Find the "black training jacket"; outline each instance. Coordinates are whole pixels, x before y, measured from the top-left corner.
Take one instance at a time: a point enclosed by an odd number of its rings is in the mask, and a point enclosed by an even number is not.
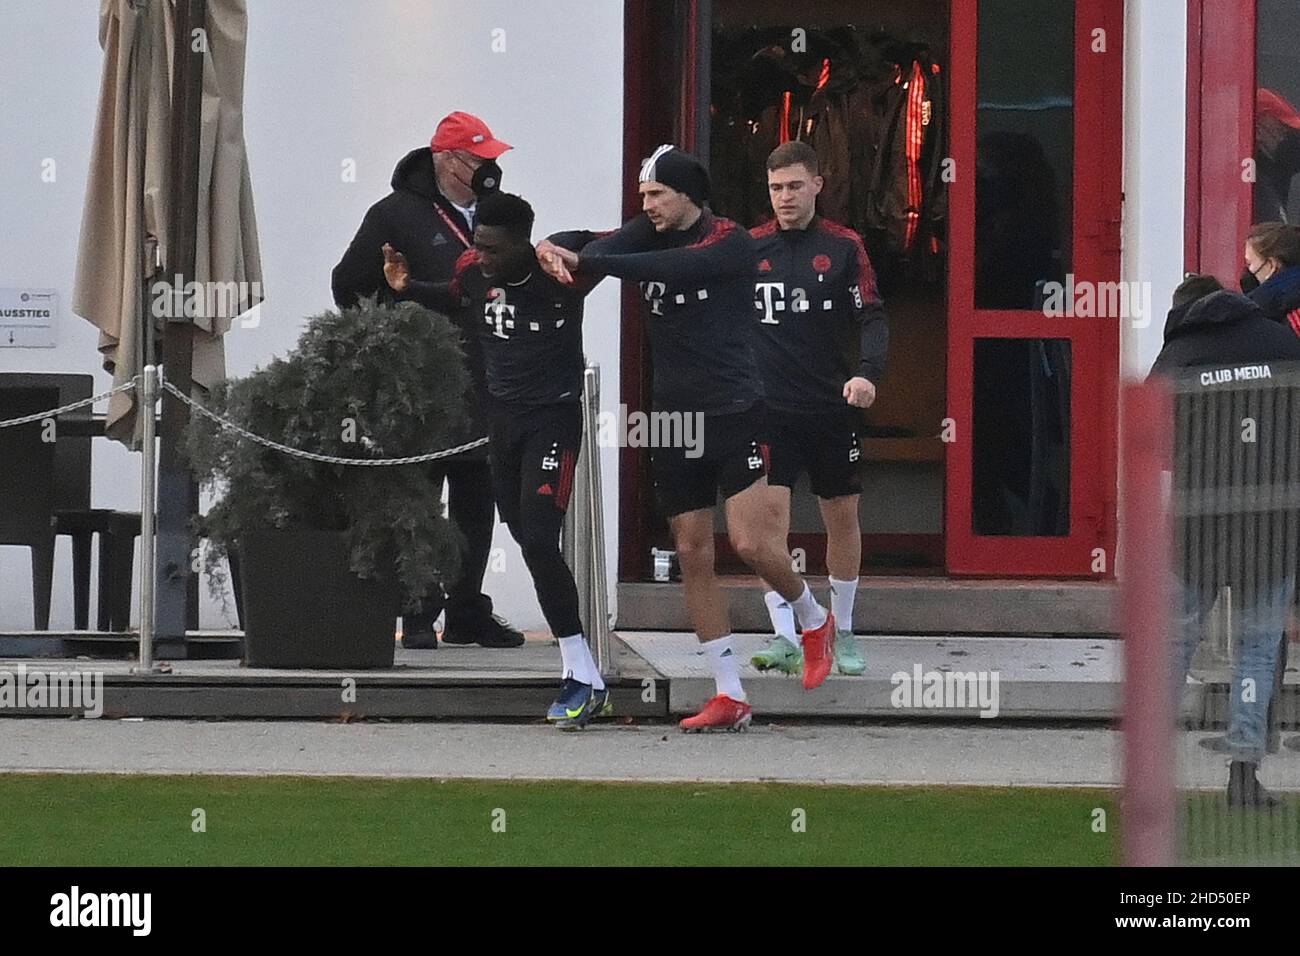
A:
[[[850,377],[863,376],[879,388],[884,372],[888,341],[888,327],[873,268],[858,234],[817,214],[804,230],[782,230],[775,219],[752,230],[758,256],[754,301],[757,318],[755,353],[769,406],[809,413],[844,407],[843,386]]]
[[[762,388],[753,354],[753,279],[756,260],[754,243],[748,232],[735,223],[704,210],[692,228],[660,234],[643,214],[636,217],[615,232],[590,242],[580,253],[579,275],[612,276],[637,281],[642,289],[652,361],[654,403],[656,409],[721,414],[744,412],[762,398]]]

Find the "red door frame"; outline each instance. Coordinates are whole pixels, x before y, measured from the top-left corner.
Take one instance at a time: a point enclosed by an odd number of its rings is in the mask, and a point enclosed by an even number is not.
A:
[[[1185,267],[1190,271],[1212,274],[1233,288],[1242,267],[1242,249],[1253,218],[1253,187],[1243,176],[1242,161],[1254,156],[1257,9],[1254,0],[1188,0],[1188,22]]]
[[[1072,419],[1077,431],[1072,457],[1072,522],[1088,529],[1067,539],[1072,545],[1041,538],[968,539],[954,548],[955,523],[971,526],[972,450],[959,439],[970,431],[973,352],[969,335],[962,348],[953,347],[953,301],[958,288],[973,290],[973,244],[967,243],[962,264],[957,262],[960,229],[953,229],[949,289],[949,400],[960,438],[949,447],[945,521],[947,571],[952,574],[1062,576],[1093,576],[1092,548],[1106,549],[1105,576],[1113,574],[1115,510],[1119,329],[1098,323],[1070,334],[1093,361],[1076,362]],[[1118,281],[1122,166],[1123,0],[1078,0],[1079,20],[1107,30],[1108,52],[1099,63],[1089,49],[1090,32],[1077,28],[1075,124],[1075,274],[1098,281]],[[627,219],[640,211],[635,174],[641,158],[659,142],[675,141],[691,150],[696,144],[699,65],[694,59],[701,0],[625,0],[624,214]],[[650,546],[671,546],[666,536],[653,530],[648,454],[642,449],[624,448],[620,455],[620,519],[619,580],[636,581],[648,578]],[[974,126],[977,0],[952,3],[952,66],[953,154],[959,170],[975,170]],[[621,321],[621,399],[630,411],[648,407],[648,350],[635,287],[625,283]],[[951,195],[952,223],[974,222],[974,177],[958,175]],[[1043,336],[1041,322],[1026,322],[1016,313],[995,313],[1013,317],[1009,323],[999,320],[993,335]],[[675,63],[660,60],[663,44],[656,34],[676,23],[685,33]],[[1080,434],[1077,426],[1086,419],[1092,424]],[[673,7],[673,18],[665,17],[664,6]],[[728,551],[722,538],[718,556]]]
[[[953,575],[1041,576],[1113,576],[1115,534],[1117,411],[1120,335],[1119,318],[1050,318],[1037,311],[975,310],[976,84],[978,32],[978,0],[953,5],[951,92],[951,151],[956,163],[956,180],[951,186],[949,311],[948,402],[956,433],[948,447],[945,520],[947,569]],[[1072,344],[1070,535],[1061,537],[977,536],[972,528],[974,340],[984,338],[1067,338]],[[1123,0],[1076,0],[1075,41],[1073,273],[1078,281],[1108,282],[1120,280],[1120,238],[1122,198]],[[1094,30],[1105,30],[1106,52],[1093,53]],[[1106,560],[1096,562],[1096,548],[1102,548]]]
[[[652,0],[625,0],[624,19],[623,221],[629,220],[641,211],[636,178],[640,161],[658,143],[673,141],[683,129],[694,130],[694,119],[686,114],[694,102],[680,91],[676,79],[678,66],[666,57],[661,35],[665,28],[663,10]],[[671,547],[667,540],[656,541],[649,521],[654,510],[647,449],[623,446],[619,456],[619,581],[640,581],[649,578],[651,545]],[[630,412],[649,408],[649,354],[636,283],[623,282],[620,322],[620,400]],[[671,111],[650,105],[676,102],[677,108]]]

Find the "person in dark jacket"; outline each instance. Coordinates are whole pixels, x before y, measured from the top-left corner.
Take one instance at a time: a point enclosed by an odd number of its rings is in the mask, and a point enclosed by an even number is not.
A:
[[[1175,292],[1164,330],[1164,344],[1150,372],[1177,379],[1190,367],[1243,365],[1269,360],[1284,361],[1300,359],[1300,339],[1274,321],[1252,298],[1227,290],[1213,276],[1195,275],[1186,279]]]
[[[440,121],[429,146],[412,150],[398,163],[392,178],[392,193],[372,206],[332,276],[333,297],[340,308],[351,306],[361,297],[377,296],[381,301],[399,301],[411,297],[392,292],[385,277],[385,257],[402,261],[416,281],[450,282],[457,259],[471,247],[477,196],[498,189],[501,171],[495,159],[511,147],[495,138],[483,120],[465,112],[453,112]],[[481,447],[451,458],[434,461],[429,467],[430,480],[448,485],[448,514],[465,539],[459,578],[425,601],[419,613],[403,617],[403,645],[409,648],[436,648],[435,620],[445,607],[444,643],[514,648],[523,644],[523,635],[494,614],[491,599],[481,592],[496,521],[487,448]],[[466,395],[467,425],[461,439],[467,442],[487,434],[479,397],[485,387],[484,357],[474,329],[462,337],[472,385]]]
[[[1226,748],[1231,758],[1227,794],[1231,806],[1272,807],[1275,799],[1258,783],[1257,770],[1266,750],[1269,708],[1285,658],[1284,629],[1295,592],[1295,569],[1264,554],[1244,553],[1242,541],[1254,541],[1294,519],[1252,480],[1258,468],[1277,469],[1280,454],[1275,439],[1292,433],[1297,423],[1274,421],[1279,403],[1248,398],[1265,383],[1292,383],[1300,362],[1300,337],[1271,320],[1251,298],[1226,290],[1211,276],[1191,276],[1176,290],[1165,328],[1165,343],[1150,373],[1171,382],[1177,396],[1179,429],[1175,443],[1175,487],[1184,507],[1179,516],[1179,649],[1176,674],[1181,689],[1206,616],[1224,586],[1233,588],[1238,606],[1234,626],[1237,651]],[[1198,512],[1191,506],[1208,495],[1211,501],[1242,498],[1244,508]],[[1213,467],[1226,455],[1245,456],[1246,464],[1225,475]],[[1256,409],[1246,420],[1237,412]]]
[[[1295,335],[1300,335],[1300,227],[1279,222],[1256,224],[1249,233],[1245,246],[1245,269],[1241,279],[1243,291],[1259,305],[1268,319],[1289,327]]]

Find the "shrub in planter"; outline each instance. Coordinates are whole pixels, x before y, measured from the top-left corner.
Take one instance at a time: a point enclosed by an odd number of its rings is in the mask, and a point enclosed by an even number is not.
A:
[[[201,523],[210,543],[206,559],[213,593],[224,593],[220,562],[232,547],[240,554],[246,629],[246,662],[274,666],[381,666],[392,661],[395,617],[413,606],[443,578],[455,575],[459,550],[458,534],[444,516],[440,490],[428,477],[429,464],[366,467],[318,462],[269,449],[193,412],[185,441],[191,466],[202,486],[218,497]],[[349,459],[400,458],[440,450],[461,441],[465,392],[469,384],[457,328],[445,317],[413,303],[385,306],[366,299],[355,307],[311,317],[294,350],[247,376],[218,384],[204,404],[256,434],[297,449]],[[365,601],[371,609],[361,618],[376,620],[372,635],[357,634],[356,604]],[[303,532],[296,542],[283,537]]]

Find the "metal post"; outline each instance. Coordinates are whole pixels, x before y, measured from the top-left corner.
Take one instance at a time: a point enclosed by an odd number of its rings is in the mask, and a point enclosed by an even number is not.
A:
[[[579,543],[587,541],[586,509],[580,505],[585,501],[585,468],[579,468],[575,474],[571,505],[566,512],[562,532],[562,555],[573,576],[579,597],[579,619],[586,624],[590,624],[589,589],[587,585],[585,556]],[[580,460],[585,454],[585,439],[579,454]]]
[[[589,510],[586,504],[588,495],[585,461],[587,456],[586,439],[584,435],[574,479],[574,485],[569,507],[566,513],[562,536],[562,548],[564,559],[573,576],[578,596],[579,619],[583,624],[590,642],[593,634],[594,618],[591,598],[592,590],[588,542],[590,535],[588,524]],[[587,418],[584,404],[582,411],[584,426]]]
[[[608,605],[602,487],[597,423],[600,404],[600,366],[592,364],[586,368],[584,378],[584,441],[583,468],[586,479],[586,494],[584,500],[588,509],[588,573],[591,598],[589,627],[594,645],[594,659],[603,677],[617,676],[617,667],[613,654]]]
[[[1125,659],[1123,717],[1124,745],[1124,862],[1130,866],[1170,866],[1175,860],[1176,773],[1175,754],[1176,717],[1170,654],[1172,640],[1170,614],[1171,528],[1168,504],[1164,501],[1162,475],[1172,464],[1172,406],[1167,390],[1156,384],[1126,385],[1123,396],[1123,471],[1124,507],[1120,529],[1121,623]]]
[[[585,368],[582,401],[583,436],[571,505],[565,519],[562,540],[563,557],[573,574],[579,597],[579,610],[596,663],[603,676],[617,676],[617,664],[613,655],[607,590],[603,506],[598,433],[598,414],[600,402],[600,382],[599,367],[593,364]]]
[[[157,366],[146,364],[138,381],[137,413],[142,417],[141,515],[139,592],[140,596],[140,631],[139,664],[135,671],[143,673],[163,673],[165,668],[158,667],[153,660],[153,648],[155,632],[155,558],[156,470],[156,428],[155,413],[159,390],[159,379]]]
[[[189,419],[187,407],[172,395],[162,395],[158,459],[156,623],[157,650],[163,657],[184,658],[186,629],[197,625],[198,576],[190,572],[193,537],[190,520],[198,513],[198,489],[181,451],[182,436]],[[170,126],[170,152],[171,186],[166,278],[181,288],[196,277],[204,61],[207,45],[194,43],[194,33],[207,25],[207,0],[176,0],[173,36],[174,47]],[[163,320],[161,349],[168,379],[189,394],[191,390],[194,337],[193,319],[182,315]],[[157,361],[156,356],[148,354],[145,361]]]

